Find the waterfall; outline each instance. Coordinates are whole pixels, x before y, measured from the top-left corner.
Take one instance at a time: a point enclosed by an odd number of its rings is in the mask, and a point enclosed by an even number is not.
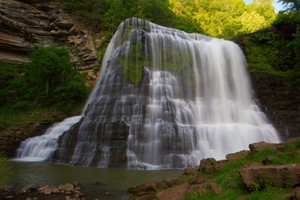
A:
[[[78,122],[80,120],[81,116],[74,116],[76,117],[71,117],[66,119],[59,123],[56,123],[46,130],[46,131],[42,136],[38,136],[30,138],[27,139],[22,142],[16,153],[16,158],[12,159],[15,161],[25,161],[23,162],[29,161],[31,162],[44,161],[51,157],[52,155],[58,147],[58,138],[74,124]]]
[[[256,103],[252,93],[250,80],[247,71],[245,58],[241,50],[235,43],[198,34],[189,34],[179,30],[163,27],[141,19],[131,18],[122,23],[113,37],[108,47],[104,57],[99,80],[88,100],[84,109],[82,119],[60,137],[58,146],[51,158],[54,162],[86,166],[109,167],[127,167],[131,169],[158,169],[183,168],[189,165],[197,166],[202,158],[213,157],[217,159],[224,159],[226,154],[246,149],[250,143],[262,141],[274,143],[281,142],[278,134]]]

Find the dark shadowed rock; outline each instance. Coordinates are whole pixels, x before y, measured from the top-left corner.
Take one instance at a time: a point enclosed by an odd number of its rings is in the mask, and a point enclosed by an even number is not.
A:
[[[300,187],[297,187],[293,189],[291,193],[290,198],[292,200],[300,200]]]

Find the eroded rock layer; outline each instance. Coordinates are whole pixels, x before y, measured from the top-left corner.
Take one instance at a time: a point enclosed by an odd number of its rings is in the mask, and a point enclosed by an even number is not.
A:
[[[65,13],[61,10],[56,8],[54,4],[51,0],[42,1],[36,0],[22,0],[18,1],[14,0],[0,0],[0,60],[15,63],[24,63],[28,62],[30,47],[39,45],[46,46],[54,44],[60,46],[69,47],[72,57],[72,61],[76,64],[77,68],[82,70],[91,69],[97,62],[96,52],[90,36]]]

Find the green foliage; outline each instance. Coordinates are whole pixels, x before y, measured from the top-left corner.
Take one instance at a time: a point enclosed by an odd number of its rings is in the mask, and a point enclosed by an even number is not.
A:
[[[84,77],[80,74],[73,68],[73,64],[70,62],[69,53],[67,49],[52,46],[48,47],[40,47],[35,50],[32,54],[30,58],[30,62],[27,71],[28,78],[29,84],[32,88],[32,92],[36,94],[35,96],[35,100],[45,105],[53,105],[65,102],[72,103],[85,100],[88,93],[89,92],[87,88],[84,84]]]
[[[277,188],[269,188],[268,190],[258,191],[256,191],[244,196],[245,198],[243,199],[248,200],[267,200],[282,199],[286,199],[286,195],[289,191],[287,189]]]
[[[216,194],[207,187],[203,189],[207,190],[202,194],[196,192],[192,192],[186,195],[184,199],[187,200],[191,200],[204,199],[211,200],[226,199],[231,200],[240,199],[252,200],[257,199],[262,200],[266,199],[270,200],[277,199],[285,199],[287,194],[291,191],[291,179],[290,175],[287,170],[285,183],[281,186],[275,186],[271,180],[266,178],[261,179],[251,185],[250,186],[250,192],[246,190],[241,177],[239,174],[239,171],[242,167],[254,162],[260,162],[267,156],[272,156],[272,164],[293,163],[300,163],[300,157],[298,151],[300,144],[300,140],[292,143],[287,143],[283,144],[284,148],[283,150],[276,150],[268,148],[264,149],[257,153],[250,153],[246,158],[222,164],[222,165],[218,170],[215,176],[205,178],[210,178],[210,182],[216,183],[221,186],[222,190],[220,193]]]
[[[298,149],[300,149],[300,139],[296,141],[296,143],[295,147]]]
[[[184,20],[186,16],[190,23],[185,23],[189,27],[197,27],[192,29],[197,32],[201,32],[216,37],[221,37],[230,38],[242,34],[251,33],[260,29],[267,27],[272,23],[276,16],[272,2],[264,1],[255,1],[247,6],[242,0],[205,0],[201,1],[189,0],[185,1],[175,0],[170,0],[170,6],[173,12],[177,16],[181,16]],[[186,30],[185,26],[176,24],[176,26]]]
[[[0,190],[2,187],[2,189],[8,186],[11,182],[12,176],[12,172],[11,167],[8,162],[6,158],[0,155]]]
[[[298,0],[281,0],[278,2],[282,2],[286,8],[285,11],[281,12],[274,23],[274,26],[278,27],[283,29],[284,28],[286,32],[291,32],[292,34],[292,40],[288,42],[289,51],[294,53],[293,62],[294,60],[294,70],[296,71],[300,71],[300,11],[299,13],[300,8],[300,4]]]
[[[250,35],[243,36],[242,38],[249,65],[249,71],[261,72],[282,71],[287,71],[293,69],[294,65],[293,58],[295,56],[293,52],[287,51],[288,47],[287,45],[288,41],[282,39],[280,33],[268,29],[263,31]]]
[[[84,85],[85,77],[74,69],[69,59],[68,50],[52,46],[50,47],[41,47],[34,50],[30,58],[30,62],[28,66],[20,65],[16,65],[4,63],[0,63],[0,114],[0,129],[4,130],[11,127],[21,127],[26,125],[26,124],[51,118],[51,115],[56,113],[57,111],[70,112],[75,109],[79,113],[75,107],[82,104],[85,100],[90,90]]]
[[[0,62],[0,105],[5,106],[3,105],[14,107],[20,109],[28,109],[27,105],[31,98],[29,92],[28,82],[26,80],[26,67],[21,65],[7,64],[9,63]]]
[[[68,50],[62,48],[58,48],[54,46],[48,47],[40,47],[35,50],[32,54],[30,58],[30,63],[28,67],[28,72],[27,70],[29,80],[32,85],[37,85],[39,92],[43,92],[47,96],[52,93],[55,89],[65,83],[73,77],[72,73],[73,71],[72,64],[70,61]]]
[[[276,154],[276,151],[274,149],[268,148],[266,148],[257,153],[252,153],[252,152],[248,155],[248,159],[252,161],[259,162],[260,162],[267,156]]]

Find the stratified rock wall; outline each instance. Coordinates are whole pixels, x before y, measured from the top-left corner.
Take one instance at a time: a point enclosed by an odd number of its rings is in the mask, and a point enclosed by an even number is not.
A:
[[[54,44],[61,46],[67,47],[71,50],[72,60],[76,65],[78,69],[83,70],[91,69],[97,62],[96,52],[91,37],[77,24],[73,22],[68,15],[61,10],[56,8],[52,0],[42,0],[0,0],[0,61],[5,61],[15,63],[24,63],[28,62],[30,47],[38,45],[48,46]]]
[[[295,81],[281,77],[260,73],[252,73],[251,76],[254,90],[260,103],[260,106],[267,115],[277,129],[284,138],[296,137],[300,137],[300,89],[292,86]]]

